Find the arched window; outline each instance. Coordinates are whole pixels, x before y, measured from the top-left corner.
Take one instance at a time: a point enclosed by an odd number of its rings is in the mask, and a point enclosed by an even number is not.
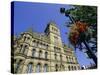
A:
[[[32,57],[35,57],[36,50],[34,48],[32,51]]]
[[[33,46],[37,46],[37,44],[36,40],[33,40]]]
[[[62,62],[62,55],[60,55],[60,59]]]
[[[24,45],[21,52],[24,54],[26,50],[28,47],[27,45]]]
[[[74,57],[72,57],[72,61],[74,64]]]
[[[74,68],[75,67],[71,66],[72,70],[74,70]]]
[[[27,40],[30,40],[30,37],[27,37]]]
[[[44,44],[43,43],[43,48],[46,49],[46,45]]]
[[[36,46],[40,47],[39,46],[39,42],[38,40]]]
[[[48,45],[46,45],[46,49],[48,49]]]
[[[42,55],[42,51],[39,51],[39,57],[40,59]]]
[[[74,66],[74,70],[76,70],[76,66]]]
[[[56,63],[55,67],[55,71],[58,71],[58,65]]]
[[[63,64],[62,66],[63,72],[65,69],[64,65]]]
[[[34,64],[30,63],[29,62],[28,67],[27,73],[32,73],[33,69],[32,71],[32,65]]]
[[[71,69],[69,65],[68,68],[69,72]]]
[[[41,72],[41,64],[39,62],[36,67],[36,72]]]
[[[19,63],[16,64],[15,73],[17,73],[20,65]]]
[[[48,53],[46,51],[45,53],[45,59],[49,58],[48,57]]]
[[[24,36],[24,41],[30,40],[30,37],[26,36]]]
[[[48,72],[48,65],[46,63],[44,66],[44,72]]]
[[[23,45],[21,43],[20,48],[20,53],[22,51]]]
[[[20,61],[16,63],[15,69],[15,73],[17,73],[20,67],[20,65],[22,61],[23,60],[18,60]]]
[[[24,42],[26,40],[26,36],[24,36]]]

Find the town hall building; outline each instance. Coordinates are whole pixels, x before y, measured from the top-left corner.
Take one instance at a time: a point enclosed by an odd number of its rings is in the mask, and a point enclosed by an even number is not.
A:
[[[14,36],[14,38],[12,46],[12,50],[11,53],[12,51],[11,62],[12,62],[11,66],[12,66],[14,70],[13,72],[17,74],[31,73],[38,72],[49,72],[62,71],[66,71],[79,70],[80,68],[80,66],[75,56],[73,48],[68,47],[67,45],[62,42],[59,28],[57,26],[54,22],[50,22],[49,24],[48,22],[46,29],[45,28],[44,33],[37,33],[32,31],[31,29],[25,32],[22,32],[18,37]]]

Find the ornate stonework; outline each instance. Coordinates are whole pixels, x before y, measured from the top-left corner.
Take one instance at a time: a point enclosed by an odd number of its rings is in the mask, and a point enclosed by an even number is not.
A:
[[[21,33],[17,38],[15,35],[14,40],[12,51],[12,58],[11,56],[12,60],[11,60],[12,62],[12,66],[14,69],[14,73],[25,73],[42,72],[48,72],[63,71],[76,70],[80,69],[80,67],[74,54],[74,50],[72,48],[68,48],[67,45],[63,44],[60,36],[60,31],[56,25],[54,25],[56,24],[52,22],[48,24],[45,30],[45,33],[39,34],[41,33],[36,33],[31,30],[30,30],[26,32]]]

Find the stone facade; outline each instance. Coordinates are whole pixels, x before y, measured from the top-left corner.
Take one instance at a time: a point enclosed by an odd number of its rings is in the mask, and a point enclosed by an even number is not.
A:
[[[76,70],[80,69],[80,67],[74,54],[74,50],[72,48],[68,48],[68,46],[63,43],[62,42],[60,35],[60,31],[56,25],[55,23],[51,22],[47,24],[47,26],[44,33],[36,33],[34,32],[30,29],[29,31],[21,33],[17,38],[15,35],[14,40],[12,52],[12,58],[11,56],[12,60],[11,59],[12,63],[12,68],[15,70],[12,72],[17,73],[25,73],[42,72],[48,72],[63,71]]]

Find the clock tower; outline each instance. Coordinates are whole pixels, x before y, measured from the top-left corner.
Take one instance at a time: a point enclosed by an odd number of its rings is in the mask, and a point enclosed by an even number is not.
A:
[[[57,26],[54,22],[50,22],[50,24],[49,22],[45,30],[46,35],[49,37],[50,41],[50,43],[54,45],[54,46],[61,47],[62,47],[62,43],[60,35],[60,32]]]

